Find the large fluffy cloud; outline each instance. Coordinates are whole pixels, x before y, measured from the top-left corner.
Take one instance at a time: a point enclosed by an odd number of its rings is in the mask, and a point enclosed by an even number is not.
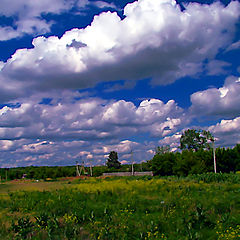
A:
[[[77,161],[84,160],[86,164],[90,164],[90,160],[95,164],[103,164],[105,161],[109,152],[113,150],[118,151],[120,160],[126,162],[131,158],[130,151],[134,150],[134,161],[149,160],[152,156],[151,148],[155,148],[153,144],[144,144],[129,140],[120,140],[123,139],[129,139],[134,132],[146,132],[150,128],[152,123],[157,121],[155,114],[160,115],[156,110],[157,106],[150,106],[155,102],[160,110],[168,107],[159,100],[155,100],[145,101],[144,107],[148,113],[148,120],[140,121],[143,116],[136,113],[140,106],[136,107],[131,102],[119,101],[110,102],[99,99],[80,100],[74,103],[67,102],[63,103],[56,103],[52,105],[47,105],[35,103],[25,103],[20,106],[14,107],[3,107],[0,112],[0,146],[0,167],[35,165],[69,165],[73,164]],[[129,124],[121,124],[121,118],[118,122],[113,119],[105,118],[105,114],[115,116],[124,109],[126,117],[129,113]],[[162,113],[159,121],[165,122],[166,115]],[[176,106],[172,106],[168,111],[175,111]],[[141,119],[134,119],[138,116]],[[131,111],[133,106],[134,112]],[[180,114],[176,111],[176,115]],[[151,114],[153,119],[150,119]]]
[[[128,137],[137,132],[148,132],[153,136],[160,137],[169,134],[180,127],[184,118],[183,110],[172,100],[168,101],[165,105],[161,100],[154,99],[142,101],[138,107],[132,103],[123,100],[115,101],[108,101],[96,98],[92,98],[71,103],[58,102],[48,105],[31,102],[23,103],[19,106],[15,107],[10,107],[6,106],[0,109],[0,139],[8,140],[21,139],[70,140],[76,139],[87,140],[92,140],[122,138]]]
[[[191,111],[198,116],[200,115],[216,117],[229,118],[239,116],[240,110],[240,78],[235,77],[231,76],[226,79],[224,86],[220,88],[211,88],[203,91],[197,92],[191,95],[191,100],[192,104]]]
[[[212,132],[215,137],[216,135],[219,145],[222,146],[233,146],[237,143],[240,143],[240,117],[236,117],[236,118],[228,120],[221,120],[221,122],[216,124],[209,127],[208,130]]]
[[[193,75],[201,71],[203,60],[212,59],[220,49],[230,46],[234,33],[235,24],[238,19],[240,5],[236,0],[225,7],[218,2],[211,5],[203,5],[195,3],[188,5],[185,11],[181,11],[179,7],[174,1],[168,0],[160,1],[140,0],[126,6],[124,10],[125,19],[121,20],[117,13],[106,12],[96,16],[90,26],[83,29],[73,29],[67,32],[60,38],[52,36],[48,38],[40,37],[33,40],[34,49],[20,49],[9,59],[0,72],[0,79],[3,89],[2,100],[14,98],[13,90],[17,85],[18,95],[31,94],[37,91],[45,91],[58,88],[85,88],[90,87],[101,81],[111,81],[123,79],[130,80],[136,80],[151,77],[154,84],[168,84],[183,76]]]
[[[165,103],[158,99],[143,100],[138,106],[132,102],[123,100],[105,100],[98,98],[84,98],[80,100],[74,100],[75,94],[66,93],[52,99],[47,105],[36,97],[28,99],[24,102],[11,106],[5,106],[0,109],[0,166],[44,165],[74,164],[75,161],[83,159],[86,163],[91,161],[95,164],[103,164],[105,161],[109,152],[113,150],[118,152],[120,160],[126,163],[130,161],[131,157],[130,151],[133,151],[134,161],[138,162],[150,159],[154,153],[155,143],[150,141],[144,142],[131,140],[144,134],[149,135],[157,139],[170,134],[180,128],[186,122],[183,108],[178,107],[175,101],[171,100]]]

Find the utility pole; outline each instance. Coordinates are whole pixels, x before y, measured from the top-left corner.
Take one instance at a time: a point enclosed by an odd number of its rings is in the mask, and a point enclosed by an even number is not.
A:
[[[131,149],[131,158],[132,172],[132,177],[134,175],[134,171],[133,158],[133,151]]]
[[[92,167],[92,160],[90,160],[90,174],[91,178],[93,174]]]
[[[215,148],[214,143],[214,139],[213,142],[213,153],[214,167],[214,172],[217,173],[216,160]]]
[[[84,161],[82,161],[82,164],[80,170],[80,174],[79,177],[83,171],[83,175],[84,175],[86,171],[85,170],[84,165]]]
[[[79,167],[78,161],[76,161],[76,176],[80,176]]]

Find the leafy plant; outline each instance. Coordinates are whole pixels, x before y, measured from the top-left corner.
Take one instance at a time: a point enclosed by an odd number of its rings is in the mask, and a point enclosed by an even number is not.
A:
[[[16,224],[13,222],[12,221],[11,229],[15,234],[16,239],[25,239],[33,232],[33,228],[34,224],[30,221],[29,217],[23,217],[19,218]]]

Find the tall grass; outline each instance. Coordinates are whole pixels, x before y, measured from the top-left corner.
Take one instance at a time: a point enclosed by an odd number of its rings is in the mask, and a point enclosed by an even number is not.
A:
[[[47,191],[20,191],[9,194],[9,199],[0,200],[0,204],[4,204],[0,211],[5,211],[6,215],[0,215],[0,221],[4,223],[0,229],[0,236],[4,239],[127,239],[168,239],[172,240],[181,239],[239,239],[240,235],[240,198],[239,183],[229,183],[230,177],[217,182],[208,180],[203,176],[197,175],[186,179],[170,178],[161,179],[155,178],[119,178],[80,180],[68,185],[63,189]]]
[[[189,176],[185,179],[195,180],[199,182],[202,181],[206,183],[217,182],[219,183],[220,182],[236,183],[240,183],[240,174],[236,174],[218,173],[217,174],[213,173],[206,173],[202,174],[188,175]]]

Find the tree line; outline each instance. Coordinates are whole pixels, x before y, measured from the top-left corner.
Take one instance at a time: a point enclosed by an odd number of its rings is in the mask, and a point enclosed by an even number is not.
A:
[[[165,146],[157,147],[155,156],[149,162],[151,168],[155,175],[164,175],[162,176],[171,175],[186,176],[190,174],[197,174],[209,172],[213,172],[214,168],[214,161],[216,158],[216,168],[217,172],[227,173],[239,171],[240,169],[240,144],[238,144],[233,148],[224,148],[218,147],[216,150],[214,147],[214,138],[209,131],[202,130],[188,129],[182,135],[180,139],[180,144],[179,149],[183,151],[179,152],[170,152],[170,146]]]
[[[47,166],[31,166],[27,167],[7,168],[0,168],[0,180],[6,180],[23,179],[21,178],[30,179],[34,179],[38,180],[42,179],[47,181],[54,180],[59,178],[72,177],[76,177],[77,175],[76,170],[76,166],[63,166],[59,167]],[[107,165],[97,166],[93,166],[93,176],[96,177],[101,176],[105,172],[131,172],[131,164],[124,164],[118,168],[110,167],[110,169]],[[134,164],[134,171],[150,171],[149,163],[145,162],[140,164]],[[90,176],[90,167],[85,167],[86,173],[82,176]]]
[[[214,172],[213,154],[213,150],[207,150],[201,149],[197,151],[189,150],[184,150],[181,152],[167,152],[160,154],[156,153],[152,160],[148,161],[155,176],[156,175],[168,176],[171,175],[186,176],[190,174],[197,174],[209,172]],[[233,148],[218,148],[215,150],[217,167],[217,172],[227,173],[239,171],[240,169],[240,144],[238,144]]]
[[[175,152],[170,152],[170,146],[160,146],[156,148],[154,157],[150,160],[137,164],[133,164],[134,171],[153,171],[154,175],[159,175],[166,176],[171,175],[186,176],[190,174],[196,174],[209,172],[213,172],[214,166],[214,151],[215,153],[217,168],[217,172],[227,173],[240,171],[240,144],[238,144],[233,148],[219,148],[214,149],[214,138],[209,131],[202,130],[188,129],[182,135],[180,140],[179,151]],[[30,179],[55,179],[65,177],[71,177],[76,176],[76,166],[61,166],[56,167],[46,166],[39,167],[33,166],[28,167],[8,168],[0,168],[0,178],[3,180],[9,180],[25,178]],[[116,151],[111,151],[106,162],[106,165],[93,167],[93,176],[100,176],[105,172],[126,172],[132,170],[132,164],[127,164],[121,165],[118,159],[118,155]],[[90,168],[85,167],[87,174],[90,175]]]

